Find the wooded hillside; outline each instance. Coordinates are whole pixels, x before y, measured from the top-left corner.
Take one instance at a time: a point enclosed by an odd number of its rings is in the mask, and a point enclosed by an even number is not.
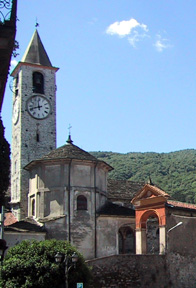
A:
[[[138,182],[147,182],[150,176],[153,183],[168,193],[173,199],[184,202],[192,203],[196,203],[196,150],[191,149],[189,150],[184,150],[168,153],[156,153],[152,152],[142,153],[138,153],[132,152],[125,154],[109,152],[89,152],[93,155],[111,165],[115,169],[109,173],[109,178],[114,179],[125,179]]]

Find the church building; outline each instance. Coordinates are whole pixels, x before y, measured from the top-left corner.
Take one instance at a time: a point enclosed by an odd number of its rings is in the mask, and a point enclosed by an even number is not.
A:
[[[11,212],[6,213],[5,228],[5,239],[9,248],[25,239],[34,239],[41,240],[54,238],[69,241],[83,254],[86,259],[90,259],[119,254],[123,253],[144,254],[148,253],[163,254],[170,249],[178,251],[187,242],[183,236],[177,246],[172,241],[169,248],[167,244],[168,237],[171,227],[179,226],[176,232],[181,234],[185,226],[182,222],[191,227],[195,226],[196,205],[181,203],[169,200],[169,195],[150,182],[146,184],[135,183],[127,181],[108,180],[108,173],[114,168],[75,145],[69,135],[66,144],[56,149],[56,73],[59,69],[52,65],[40,38],[39,34],[36,29],[22,59],[17,65],[12,73],[14,80],[12,131],[12,157],[11,180]],[[193,236],[189,236],[189,241],[194,241]]]

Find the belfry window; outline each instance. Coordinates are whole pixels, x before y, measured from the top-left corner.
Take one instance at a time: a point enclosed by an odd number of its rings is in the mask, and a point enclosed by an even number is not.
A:
[[[77,197],[77,210],[87,210],[87,200],[85,196],[81,195]]]
[[[34,72],[33,75],[33,93],[37,93],[44,94],[44,76],[39,72]]]

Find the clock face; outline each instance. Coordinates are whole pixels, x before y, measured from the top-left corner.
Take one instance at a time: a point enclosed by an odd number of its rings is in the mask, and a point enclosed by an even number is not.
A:
[[[16,124],[18,122],[19,116],[19,100],[17,97],[14,102],[13,107],[12,119],[14,124]]]
[[[32,96],[32,97],[28,99],[27,104],[27,110],[31,116],[37,119],[42,119],[46,118],[49,114],[51,110],[51,106],[48,100],[44,97],[37,95],[36,96]]]

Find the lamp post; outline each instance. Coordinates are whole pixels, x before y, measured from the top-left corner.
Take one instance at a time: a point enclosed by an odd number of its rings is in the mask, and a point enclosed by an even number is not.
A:
[[[65,288],[69,288],[68,279],[68,275],[71,268],[74,267],[75,269],[76,265],[76,264],[78,260],[78,256],[76,252],[74,252],[71,256],[63,254],[59,252],[57,252],[56,256],[55,254],[55,259],[56,263],[61,263],[63,262],[65,266]]]
[[[182,225],[183,223],[184,222],[180,222],[178,223],[174,226],[170,228],[167,232],[167,251],[168,253],[169,243],[169,233],[174,229]]]
[[[4,257],[5,250],[9,247],[6,246],[6,241],[4,239],[0,239],[0,258],[1,264],[2,264]]]
[[[3,262],[5,251],[8,247],[7,248],[6,241],[4,239],[0,239],[0,260],[1,264],[0,271],[0,280],[2,276],[2,268]]]

